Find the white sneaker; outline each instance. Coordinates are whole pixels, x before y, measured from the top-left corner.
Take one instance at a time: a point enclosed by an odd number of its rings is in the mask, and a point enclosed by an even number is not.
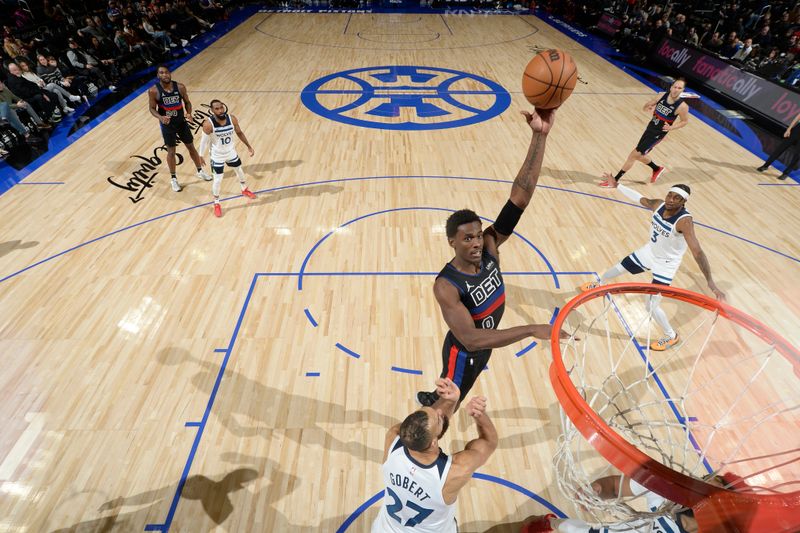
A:
[[[118,88],[114,85],[109,85],[108,88],[110,92],[115,92],[117,89]]]
[[[178,183],[177,178],[172,178],[171,181],[171,187],[174,192],[180,192],[182,189],[181,185]]]
[[[214,178],[210,175],[208,173],[201,169],[197,174],[198,177],[206,181],[210,181]]]
[[[181,39],[181,45],[182,47],[186,47],[188,44],[190,42],[184,39]]]
[[[82,100],[80,96],[70,96],[69,98],[71,102],[81,102],[81,100]]]
[[[70,114],[74,113],[75,109],[71,108],[67,106],[62,109],[62,113],[65,114]]]

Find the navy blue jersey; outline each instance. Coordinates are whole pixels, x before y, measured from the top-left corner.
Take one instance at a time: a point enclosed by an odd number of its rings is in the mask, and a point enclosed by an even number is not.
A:
[[[440,272],[436,278],[443,278],[457,288],[461,301],[470,313],[476,328],[485,329],[496,329],[503,315],[505,300],[505,288],[498,260],[484,248],[481,260],[480,271],[473,275],[461,272],[449,262]],[[449,331],[448,336],[454,338],[459,349],[464,350],[463,346]]]
[[[669,93],[667,93],[659,99],[653,112],[653,116],[651,121],[648,125],[649,128],[660,130],[666,124],[673,124],[675,120],[678,116],[677,111],[678,107],[683,103],[683,99],[679,98],[674,102],[672,104],[668,103]]]
[[[178,83],[173,80],[171,83],[171,90],[168,91],[163,88],[160,82],[156,83],[157,93],[157,106],[159,115],[167,116],[174,120],[185,120],[184,111],[184,104],[178,88]]]

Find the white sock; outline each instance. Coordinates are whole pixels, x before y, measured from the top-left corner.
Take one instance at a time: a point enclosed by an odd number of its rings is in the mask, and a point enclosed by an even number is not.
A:
[[[218,199],[220,193],[221,183],[223,177],[223,173],[217,173],[213,173],[212,192],[213,196]]]
[[[656,322],[662,329],[665,335],[672,339],[676,337],[676,333],[669,322],[666,314],[660,306],[660,301],[664,298],[660,295],[650,296],[648,298],[648,310],[652,315]]]
[[[621,263],[617,263],[617,264],[608,269],[606,272],[601,275],[600,283],[605,284],[610,280],[628,271],[623,267]]]
[[[243,169],[239,166],[234,168],[234,171],[239,181],[241,189],[244,190],[247,188],[245,176]]]

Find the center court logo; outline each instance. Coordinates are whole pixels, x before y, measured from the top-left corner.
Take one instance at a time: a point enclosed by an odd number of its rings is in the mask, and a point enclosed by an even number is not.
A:
[[[396,130],[426,130],[443,129],[470,125],[491,119],[508,109],[511,99],[510,94],[496,82],[470,73],[442,68],[418,66],[377,66],[343,71],[323,77],[309,84],[301,93],[301,100],[309,110],[328,119],[360,127]]]

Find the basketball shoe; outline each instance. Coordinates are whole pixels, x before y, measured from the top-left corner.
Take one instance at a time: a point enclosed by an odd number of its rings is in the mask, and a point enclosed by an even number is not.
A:
[[[256,199],[256,195],[247,188],[243,188],[245,189],[242,189],[242,195],[243,195],[248,198],[252,199]]]
[[[534,517],[534,520],[524,525],[520,531],[520,533],[544,533],[553,532],[554,530],[551,525],[550,520],[552,518],[557,518],[553,513],[538,517]]]
[[[658,340],[651,343],[650,349],[654,351],[664,351],[673,348],[679,341],[679,336],[676,334],[674,338],[666,336]]]
[[[221,207],[219,203],[215,202],[214,205],[214,216],[218,218],[222,216],[222,214]]]
[[[438,393],[434,392],[419,391],[416,395],[416,400],[419,405],[429,407],[433,405],[439,398]]]
[[[651,178],[650,181],[652,183],[656,183],[656,182],[667,169],[663,166],[660,166],[660,167],[652,172]]]

